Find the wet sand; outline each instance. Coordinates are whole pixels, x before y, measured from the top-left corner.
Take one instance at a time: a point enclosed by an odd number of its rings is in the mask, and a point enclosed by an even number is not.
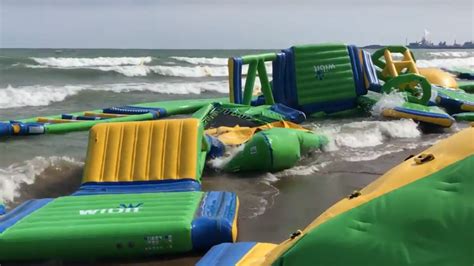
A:
[[[294,231],[302,229],[329,207],[355,190],[359,190],[402,161],[411,154],[415,154],[427,148],[421,147],[414,150],[408,150],[383,156],[371,161],[347,162],[334,162],[317,172],[307,176],[285,176],[271,184],[278,192],[272,195],[264,213],[255,217],[251,217],[252,202],[245,190],[246,186],[235,186],[235,178],[244,178],[250,185],[256,177],[252,175],[228,176],[213,172],[206,172],[203,177],[203,190],[231,190],[228,186],[231,182],[240,198],[239,237],[238,241],[250,241],[278,243],[284,240]],[[42,182],[36,182],[32,185],[27,185],[22,188],[22,197],[16,200],[16,204],[30,198],[54,197],[72,192],[78,185],[77,175],[80,175],[80,171],[72,169],[64,174],[64,178],[61,182],[55,181],[49,181],[39,186]],[[116,261],[93,263],[103,265],[194,265],[203,254],[189,254],[165,257],[158,260],[154,259],[114,262]],[[35,265],[81,265],[88,262],[74,263],[49,262]],[[50,172],[45,174],[54,174]]]

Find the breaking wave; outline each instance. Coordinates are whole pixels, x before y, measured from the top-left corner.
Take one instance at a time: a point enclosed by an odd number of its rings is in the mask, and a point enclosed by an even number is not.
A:
[[[228,75],[227,67],[220,67],[198,66],[194,67],[176,66],[164,66],[158,65],[149,67],[151,72],[165,76],[184,77],[224,77]]]
[[[441,52],[429,52],[430,55],[436,57],[458,57],[456,58],[463,57],[469,57],[474,55],[474,52],[470,51],[443,51]]]
[[[402,151],[401,146],[408,149],[413,149],[423,144],[413,140],[420,137],[421,133],[414,121],[406,119],[387,121],[368,121],[352,122],[345,124],[330,124],[319,126],[313,126],[314,131],[327,135],[330,142],[323,148],[325,156],[329,157],[328,161],[340,160],[345,161],[364,161],[377,159],[379,157],[388,154]],[[389,143],[396,139],[400,145],[394,146]]]
[[[76,159],[64,156],[52,156],[47,158],[38,156],[32,159],[19,163],[15,163],[5,168],[0,168],[0,201],[6,203],[13,202],[15,198],[20,196],[20,192],[19,190],[22,185],[30,185],[35,183],[36,178],[49,169],[52,169],[60,172],[62,168],[71,167],[83,167],[83,162],[76,161]]]
[[[175,62],[163,62],[159,65],[147,64],[152,62],[152,57],[108,57],[86,58],[69,58],[49,57],[47,58],[30,58],[37,64],[27,63],[17,63],[12,65],[16,71],[20,71],[25,67],[29,69],[61,70],[71,74],[75,71],[81,71],[88,70],[106,72],[114,72],[129,77],[143,77],[151,75],[159,75],[163,76],[192,78],[205,77],[225,77],[229,74],[226,64],[227,59],[223,58],[215,58],[171,57],[173,60],[182,61],[192,64],[193,66],[186,65],[184,66],[173,64]],[[272,66],[271,62],[266,62],[267,73],[272,74]],[[248,69],[248,65],[242,67],[242,74],[245,75]]]
[[[93,66],[111,66],[134,65],[141,65],[152,62],[152,57],[107,57],[85,58],[57,57],[52,57],[42,58],[32,57],[31,59],[40,65],[53,67],[68,68],[86,67]]]
[[[405,119],[400,120],[386,121],[362,121],[343,124],[324,126],[317,129],[317,132],[325,134],[329,136],[330,142],[327,149],[330,150],[336,150],[341,147],[357,148],[366,147],[372,147],[380,145],[384,142],[385,139],[404,138],[416,138],[421,136],[421,132],[418,130],[417,125],[413,120]]]
[[[443,68],[448,69],[457,67],[460,68],[467,68],[474,69],[474,57],[466,57],[462,58],[454,58],[444,59],[438,58],[426,60],[427,59],[421,59],[416,61],[417,66],[420,67],[428,67]]]
[[[26,64],[25,67],[32,69],[55,69],[72,71],[86,69],[107,72],[115,72],[128,77],[144,77],[153,74],[176,77],[224,77],[228,75],[227,67],[221,66],[196,66],[192,67],[180,66],[174,66],[154,65],[152,66],[139,64],[137,65],[124,65],[102,66],[76,66],[72,67],[70,66],[66,67],[60,66],[38,65]]]
[[[198,64],[217,65],[227,65],[227,58],[222,58],[214,57],[210,58],[202,57],[185,57],[173,56],[169,58],[171,58],[175,60],[198,65]]]
[[[133,83],[107,84],[98,86],[90,85],[73,85],[59,86],[39,85],[15,87],[9,86],[5,88],[0,88],[0,109],[4,109],[11,108],[29,106],[47,106],[54,102],[59,102],[63,101],[68,97],[76,95],[82,91],[102,91],[120,93],[136,91],[146,91],[165,94],[199,94],[206,91],[222,93],[228,93],[227,83],[224,81],[210,81],[208,82],[192,82],[170,83]]]

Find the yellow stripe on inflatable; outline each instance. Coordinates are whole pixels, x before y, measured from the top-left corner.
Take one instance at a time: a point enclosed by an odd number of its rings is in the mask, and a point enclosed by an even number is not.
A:
[[[232,225],[232,241],[235,242],[237,241],[238,232],[238,228],[237,221],[238,213],[240,205],[239,199],[237,197],[236,202],[236,209],[233,222]]]
[[[396,110],[387,108],[383,110],[382,114],[386,117],[402,118],[413,119],[420,121],[434,124],[439,125],[445,127],[449,127],[452,125],[454,121],[448,118],[440,118],[424,116],[411,114],[406,113],[397,111]]]
[[[85,112],[84,115],[84,116],[93,117],[107,118],[111,118],[124,117],[129,115],[118,114],[100,113],[89,112]]]
[[[250,265],[259,265],[263,263],[266,255],[276,247],[279,245],[268,243],[257,243],[254,247],[243,256],[236,265],[237,266]]]
[[[296,241],[309,231],[332,218],[340,214],[350,210],[381,196],[425,177],[435,173],[452,164],[474,154],[474,128],[470,127],[442,141],[419,154],[433,154],[434,160],[421,164],[417,164],[414,158],[408,160],[395,167],[360,191],[360,196],[352,199],[345,198],[328,209],[311,223],[301,234],[293,239],[289,239],[285,241],[268,253],[263,264],[270,265],[292,246]]]
[[[192,179],[198,179],[197,166],[198,156],[201,146],[201,128],[198,119],[177,119],[171,120],[136,122],[111,123],[99,124],[90,130],[88,149],[83,178],[83,182],[113,182],[144,181],[187,178]]]
[[[38,117],[37,120],[37,122],[44,123],[63,123],[78,122],[77,120],[61,119],[55,119],[43,117]]]
[[[474,105],[468,104],[462,104],[461,106],[461,110],[466,111],[474,112]]]
[[[288,128],[309,131],[297,124],[291,122],[285,121],[277,121],[275,122],[266,124],[261,126],[253,127],[238,127],[240,126],[232,127],[221,127],[209,129],[204,132],[207,134],[216,137],[226,145],[239,145],[244,143],[248,141],[256,132],[273,128]]]

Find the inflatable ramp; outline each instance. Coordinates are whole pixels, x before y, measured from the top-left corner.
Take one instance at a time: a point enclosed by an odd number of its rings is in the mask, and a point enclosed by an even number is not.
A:
[[[197,119],[177,119],[156,121],[106,124],[97,125],[91,130],[82,186],[74,195],[51,199],[42,199],[29,201],[0,217],[0,262],[9,261],[42,260],[53,259],[76,260],[111,259],[157,256],[163,254],[185,252],[193,250],[208,250],[211,246],[224,242],[235,242],[237,235],[237,221],[238,199],[234,193],[226,192],[200,192],[200,179],[204,158],[206,154],[202,127]]]
[[[474,233],[471,229],[474,218],[474,180],[472,176],[474,161],[474,128],[470,127],[438,143],[432,147],[398,165],[360,191],[356,191],[330,208],[313,221],[305,230],[293,233],[289,239],[278,245],[262,243],[248,243],[222,244],[214,247],[199,261],[198,265],[392,265],[470,265],[474,260]]]
[[[206,152],[205,140],[203,136],[203,130],[198,119],[181,119],[124,123],[102,124],[93,127],[90,132],[89,145],[83,179],[83,183],[96,182],[120,182],[143,181],[153,181],[187,179],[199,181],[204,164]]]

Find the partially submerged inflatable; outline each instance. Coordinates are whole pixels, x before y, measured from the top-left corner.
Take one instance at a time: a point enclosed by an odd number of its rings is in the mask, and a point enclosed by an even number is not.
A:
[[[172,253],[206,250],[219,243],[236,241],[237,235],[237,222],[238,200],[234,192],[201,192],[200,178],[207,157],[219,157],[225,148],[222,143],[226,143],[233,133],[247,131],[244,137],[238,133],[232,145],[242,145],[242,152],[232,159],[224,169],[230,171],[273,171],[293,166],[302,155],[325,144],[326,139],[289,122],[266,123],[256,115],[258,108],[253,110],[255,117],[247,123],[260,125],[256,127],[227,127],[226,138],[211,137],[213,130],[223,130],[210,128],[204,134],[204,125],[216,124],[216,120],[239,114],[228,110],[225,114],[220,112],[222,106],[213,104],[204,108],[198,113],[208,118],[205,123],[196,118],[162,120],[156,121],[107,123],[96,125],[90,131],[87,155],[81,187],[74,194],[54,199],[41,199],[29,201],[0,217],[0,261],[38,260],[57,259],[68,260],[72,259],[91,260],[96,259],[144,257]],[[206,115],[216,112],[212,119]],[[244,119],[241,114],[233,119]]]
[[[285,49],[278,53],[229,58],[230,102],[249,105],[268,104],[276,102],[304,112],[308,115],[318,113],[328,114],[356,108],[360,106],[367,111],[385,94],[395,91],[402,91],[405,100],[396,106],[388,106],[382,116],[394,118],[408,118],[428,124],[449,128],[455,120],[449,113],[470,110],[470,106],[474,104],[474,99],[469,94],[458,88],[456,80],[446,73],[438,69],[419,69],[411,52],[405,47],[392,46],[376,51],[373,55],[352,45],[336,44],[322,44],[318,45],[300,45]],[[258,75],[263,94],[257,98],[252,98],[255,79]],[[272,62],[273,70],[272,78],[268,77],[264,62]],[[249,65],[245,85],[242,85],[243,65]],[[394,60],[392,53],[401,54],[403,60]],[[449,108],[448,104],[459,108]],[[439,107],[448,108],[447,112]]]
[[[414,120],[442,127],[450,127],[455,120],[450,114],[474,111],[474,96],[460,89],[455,79],[439,69],[419,69],[411,52],[404,46],[390,46],[379,50],[371,54],[353,45],[337,44],[295,45],[280,52],[229,58],[229,99],[206,99],[145,103],[43,117],[6,121],[0,123],[0,136],[30,135],[64,133],[89,129],[94,125],[100,123],[151,120],[160,119],[175,115],[190,115],[211,104],[225,104],[227,109],[243,109],[254,116],[256,110],[269,122],[284,120],[300,123],[306,119],[305,115],[326,114],[362,107],[368,111],[385,94],[395,91],[402,91],[405,99],[404,103],[387,107],[382,116],[394,118],[410,118]],[[260,81],[261,95],[255,97],[254,87],[257,76]],[[271,62],[273,69],[271,77],[267,74],[265,62]],[[245,84],[241,84],[244,73],[242,73],[243,65],[248,65]],[[392,57],[394,53],[402,55],[402,60],[396,60]]]
[[[91,129],[82,186],[74,194],[54,199],[42,199],[30,201],[0,217],[0,261],[59,259],[95,259],[143,257],[207,249],[216,244],[236,241],[238,200],[233,192],[201,192],[200,178],[206,160],[220,158],[226,161],[222,168],[226,171],[277,171],[291,167],[305,154],[324,145],[327,139],[296,124],[304,121],[307,115],[329,114],[362,107],[368,110],[386,94],[395,90],[403,92],[404,101],[396,106],[386,107],[381,114],[386,117],[405,118],[444,127],[450,127],[454,120],[443,108],[466,120],[471,119],[473,98],[462,90],[436,86],[450,86],[450,80],[436,71],[418,70],[409,49],[390,47],[372,55],[355,47],[342,44],[300,45],[275,53],[229,58],[230,99],[191,100],[149,103],[115,107],[83,112],[11,121],[0,123],[0,136],[17,136],[62,133]],[[455,263],[472,262],[471,246],[459,243],[472,243],[473,235],[462,231],[468,231],[473,211],[468,203],[473,201],[472,183],[468,176],[472,172],[473,128],[460,133],[397,167],[363,190],[340,202],[321,216],[303,232],[298,231],[287,241],[280,245],[251,243],[225,244],[214,247],[200,264],[297,264],[366,264]],[[257,74],[261,83],[262,95],[255,97],[253,89]],[[404,60],[398,62],[392,59],[390,51],[403,53]],[[272,80],[268,76],[264,64],[270,60],[273,65]],[[249,64],[245,86],[242,88],[243,64]],[[225,149],[237,147],[238,153],[226,159]],[[451,251],[456,257],[443,257],[441,251]],[[179,119],[162,119],[180,114]],[[406,235],[394,231],[403,228]],[[347,256],[338,256],[343,251]]]
[[[296,164],[302,156],[322,147],[329,142],[327,137],[323,135],[317,134],[290,122],[281,121],[256,127],[222,127],[206,130],[206,134],[215,137],[218,142],[217,146],[244,146],[233,157],[229,158],[223,166],[223,170],[231,172],[252,171],[278,171],[290,168]]]
[[[391,46],[376,51],[372,56],[376,70],[377,77],[385,82],[382,87],[382,92],[390,92],[394,87],[408,92],[408,101],[425,105],[437,105],[443,108],[450,114],[454,114],[462,112],[469,112],[474,111],[474,95],[468,93],[460,88],[468,86],[460,86],[456,80],[449,74],[439,69],[427,68],[418,68],[414,58],[408,48],[401,46]],[[394,60],[392,56],[392,52],[400,54],[404,57],[399,61]],[[419,98],[413,98],[417,95],[423,95]],[[420,84],[417,88],[416,84]]]
[[[474,217],[474,179],[472,175],[474,163],[474,128],[470,127],[442,141],[432,147],[398,165],[360,191],[356,191],[330,208],[317,218],[304,230],[293,233],[290,238],[279,245],[253,242],[230,244],[221,244],[214,247],[199,261],[198,265],[362,265],[471,265],[474,261],[474,232],[471,228]]]
[[[237,224],[238,198],[233,192],[200,192],[200,177],[206,155],[205,139],[198,119],[177,119],[159,121],[103,124],[94,127],[90,132],[89,145],[82,185],[74,194],[54,199],[41,199],[28,201],[0,218],[0,261],[46,260],[50,259],[77,260],[112,259],[156,256],[163,254],[187,252],[193,250],[205,250],[218,243],[235,241],[237,236]]]

